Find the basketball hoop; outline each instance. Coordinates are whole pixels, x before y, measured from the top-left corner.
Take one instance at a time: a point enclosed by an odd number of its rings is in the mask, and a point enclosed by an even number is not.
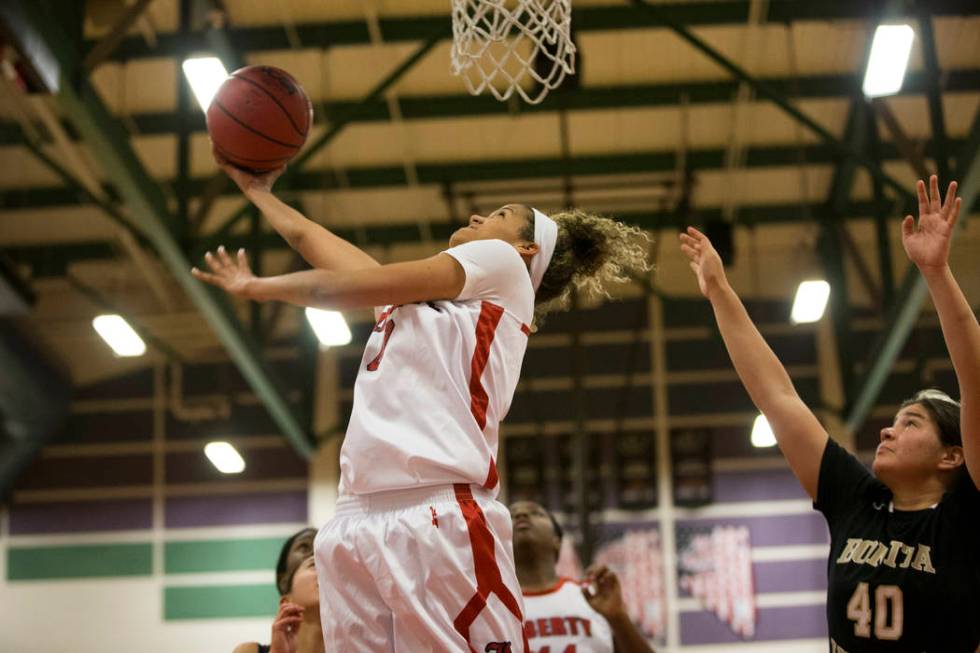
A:
[[[471,94],[478,95],[487,89],[499,100],[506,101],[516,92],[529,104],[539,104],[549,91],[559,86],[566,76],[575,72],[575,47],[571,38],[571,0],[452,0],[453,43],[451,68],[454,75],[462,77]]]

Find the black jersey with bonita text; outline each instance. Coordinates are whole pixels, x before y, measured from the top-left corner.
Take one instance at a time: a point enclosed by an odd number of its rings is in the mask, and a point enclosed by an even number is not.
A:
[[[828,441],[821,463],[816,508],[824,514],[830,528],[831,544],[829,560],[827,609],[830,649],[834,653],[886,652],[917,653],[975,653],[980,645],[980,493],[968,478],[947,493],[935,507],[916,511],[898,511],[891,508],[891,492],[854,457],[832,440]]]

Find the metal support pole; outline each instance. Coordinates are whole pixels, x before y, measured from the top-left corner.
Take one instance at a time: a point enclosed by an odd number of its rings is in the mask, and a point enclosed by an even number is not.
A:
[[[301,455],[307,458],[313,451],[311,438],[303,428],[271,374],[244,333],[225,300],[206,288],[190,274],[190,265],[174,238],[174,222],[159,187],[144,169],[129,142],[128,137],[112,116],[87,78],[78,74],[75,52],[56,25],[31,0],[17,0],[4,5],[19,13],[34,32],[33,36],[43,41],[61,64],[62,78],[59,93],[55,96],[62,111],[82,137],[94,159],[100,164],[128,207],[135,223],[157,251],[174,276],[214,330],[243,375],[266,406],[272,418]]]
[[[923,14],[920,18],[920,34],[922,42],[922,51],[926,74],[925,79],[926,83],[930,122],[934,144],[936,168],[938,176],[942,184],[946,184],[950,182],[949,153],[946,136],[945,124],[939,80],[940,72],[937,53],[934,38],[934,32],[932,20],[928,14]]]
[[[884,195],[884,189],[879,180],[871,178],[874,202],[874,215],[880,278],[881,282],[881,308],[891,306],[894,301],[894,277],[892,267],[891,249],[887,219],[890,208]],[[880,143],[875,112],[870,110],[867,114],[868,123],[866,129],[868,139],[869,155],[880,164]]]

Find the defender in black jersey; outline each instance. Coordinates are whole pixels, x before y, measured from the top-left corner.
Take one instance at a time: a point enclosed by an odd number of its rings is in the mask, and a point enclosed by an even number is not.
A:
[[[704,235],[691,227],[681,237],[681,247],[696,274],[701,292],[710,300],[722,336],[737,371],[752,399],[768,420],[790,467],[826,518],[831,532],[827,610],[831,653],[883,652],[920,653],[974,653],[980,651],[980,348],[980,325],[947,266],[950,242],[960,206],[954,181],[941,205],[937,178],[931,177],[929,196],[922,181],[918,182],[919,222],[908,216],[903,223],[903,246],[926,280],[940,320],[963,398],[962,405],[939,391],[923,391],[903,404],[891,426],[882,429],[871,472],[830,438],[811,411],[803,404],[786,372],[751,321],[740,300],[728,284],[720,258]]]

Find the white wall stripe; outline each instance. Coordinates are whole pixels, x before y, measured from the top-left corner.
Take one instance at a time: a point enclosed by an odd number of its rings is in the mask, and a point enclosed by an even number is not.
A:
[[[754,653],[826,653],[829,644],[825,638],[819,639],[808,639],[780,640],[764,642],[726,643],[721,644],[686,646],[671,650],[660,647],[657,648],[658,653],[726,653],[730,651],[742,651]]]
[[[793,560],[827,559],[829,555],[829,544],[809,544],[807,545],[791,545],[764,547],[753,547],[751,557],[753,562],[773,562]]]
[[[64,533],[9,535],[4,539],[11,546],[70,546],[74,545],[148,542],[154,539],[153,529],[135,529],[129,530],[92,531],[81,533]],[[286,538],[307,525],[302,523],[278,523],[267,525],[251,525],[220,527],[196,528],[161,529],[161,541],[200,541],[233,539]]]
[[[819,591],[762,593],[755,596],[757,608],[791,607],[814,605],[824,605],[826,598],[826,591]],[[681,612],[701,612],[706,610],[696,598],[686,597],[678,600],[678,605]]]
[[[813,513],[812,503],[809,499],[801,500],[788,500],[761,501],[747,502],[736,502],[720,504],[714,504],[700,508],[675,508],[675,515],[677,519],[693,519],[726,518],[804,514]]]
[[[308,526],[308,524],[296,522],[292,523],[263,524],[197,528],[170,528],[165,530],[166,541],[198,541],[224,539],[247,539],[280,537],[284,540],[297,531]]]
[[[165,575],[165,585],[169,587],[179,586],[183,587],[194,586],[252,584],[264,584],[273,585],[275,581],[275,574],[272,565],[267,570],[194,573],[173,573]]]
[[[735,502],[709,505],[701,508],[689,508],[675,507],[674,511],[676,519],[731,518],[801,514],[814,513],[810,500],[788,500],[757,501],[751,502]],[[618,509],[604,509],[601,513],[601,524],[606,525],[633,524],[649,524],[655,527],[659,519],[659,511],[655,508],[641,511],[633,511]],[[774,549],[791,549],[794,547],[768,547]]]
[[[81,533],[36,534],[12,535],[7,539],[10,546],[68,546],[98,544],[149,543],[153,538],[153,532],[150,528],[139,530],[99,531],[92,531]]]

